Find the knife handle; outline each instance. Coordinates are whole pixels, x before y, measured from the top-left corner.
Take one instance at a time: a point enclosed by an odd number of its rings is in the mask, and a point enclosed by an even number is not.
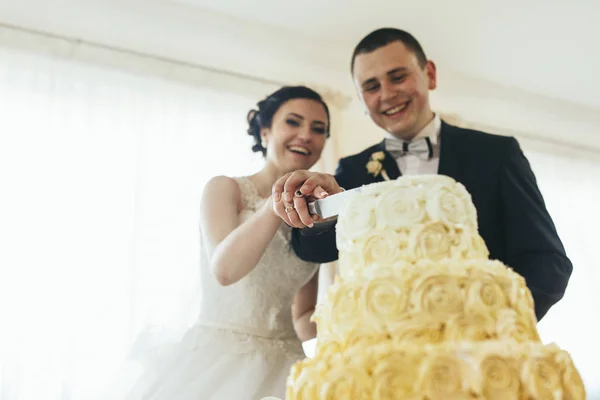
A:
[[[316,201],[313,201],[308,203],[308,210],[311,215],[319,214],[317,212]]]

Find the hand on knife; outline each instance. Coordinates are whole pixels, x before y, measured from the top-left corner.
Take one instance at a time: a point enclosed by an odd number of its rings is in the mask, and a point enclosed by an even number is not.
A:
[[[362,187],[357,188],[346,191],[321,199],[309,202],[308,206],[310,214],[316,215],[323,219],[327,219],[337,217],[346,201],[354,194],[361,191]]]
[[[307,203],[319,199],[323,199],[329,195],[339,193],[343,190],[337,183],[332,175],[303,170],[299,170],[287,174],[277,180],[273,186],[272,196],[273,200],[273,209],[276,215],[280,217],[285,223],[293,227],[299,228],[312,227],[315,221],[321,219],[316,215],[310,215]]]

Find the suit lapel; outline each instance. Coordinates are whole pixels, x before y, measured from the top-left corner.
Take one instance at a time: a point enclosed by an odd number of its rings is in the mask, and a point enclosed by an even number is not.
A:
[[[456,179],[460,169],[458,163],[462,155],[461,152],[464,150],[461,145],[460,131],[456,128],[442,121],[440,136],[440,159],[438,169],[438,174],[448,176]]]
[[[391,181],[398,178],[401,174],[398,166],[396,161],[390,153],[385,150],[385,141],[381,141],[376,147],[376,151],[380,151],[384,153],[385,157],[382,162],[382,165]],[[374,178],[375,182],[385,181],[381,174]]]

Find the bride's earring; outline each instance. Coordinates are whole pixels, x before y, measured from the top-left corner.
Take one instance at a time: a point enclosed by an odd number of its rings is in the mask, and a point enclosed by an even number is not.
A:
[[[268,144],[266,140],[266,139],[263,138],[261,142],[261,146],[266,149]]]

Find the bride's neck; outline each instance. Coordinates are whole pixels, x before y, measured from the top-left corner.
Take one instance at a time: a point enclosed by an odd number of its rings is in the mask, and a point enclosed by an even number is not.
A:
[[[260,197],[267,197],[271,195],[273,185],[276,181],[278,179],[286,173],[286,171],[281,171],[274,165],[268,162],[265,167],[255,174],[250,176],[250,177],[254,182],[258,189]]]

